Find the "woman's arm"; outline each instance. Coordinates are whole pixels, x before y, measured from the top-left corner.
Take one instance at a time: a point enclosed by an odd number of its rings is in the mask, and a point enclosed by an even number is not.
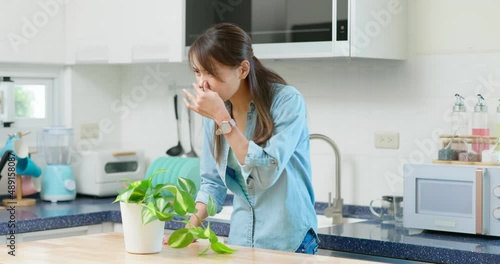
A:
[[[207,208],[206,204],[205,204],[201,202],[197,202],[196,205],[197,213],[192,215],[190,219],[191,224],[194,226],[201,226],[201,221],[205,220],[208,217]],[[187,224],[186,227],[186,228],[190,228],[191,226]]]

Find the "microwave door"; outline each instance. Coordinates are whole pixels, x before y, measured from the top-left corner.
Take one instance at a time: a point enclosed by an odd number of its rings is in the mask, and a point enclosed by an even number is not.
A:
[[[405,211],[404,222],[404,227],[413,228],[457,232],[475,234],[478,232],[482,233],[483,225],[483,217],[481,209],[477,204],[482,203],[483,195],[483,190],[475,186],[482,186],[483,170],[477,171],[475,167],[467,166],[423,165],[405,165],[404,200]]]

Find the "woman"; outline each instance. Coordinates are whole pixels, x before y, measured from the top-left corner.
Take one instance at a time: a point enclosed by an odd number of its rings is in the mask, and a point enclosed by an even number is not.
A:
[[[234,193],[233,207],[228,244],[314,254],[317,249],[317,219],[314,207],[314,197],[311,178],[309,134],[306,117],[306,107],[302,95],[293,87],[287,86],[282,77],[266,68],[261,63],[253,54],[250,37],[240,28],[232,24],[222,23],[211,27],[192,44],[188,55],[190,64],[195,73],[197,82],[193,84],[194,94],[184,90],[186,97],[184,101],[188,108],[204,117],[204,142],[200,159],[201,165],[201,184],[197,199],[198,218],[192,215],[191,222],[195,225],[200,225],[198,219],[205,219],[207,215],[206,205],[210,194],[215,198],[220,213],[228,189]]]

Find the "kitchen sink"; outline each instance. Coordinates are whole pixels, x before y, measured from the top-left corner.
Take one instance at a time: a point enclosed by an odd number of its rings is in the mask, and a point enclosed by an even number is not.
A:
[[[209,220],[211,219],[216,220],[220,222],[225,222],[229,223],[233,208],[232,206],[224,206],[221,212],[218,214],[214,216],[209,218]],[[318,221],[318,228],[321,228],[335,226],[335,224],[332,224],[332,218],[329,218],[323,215],[317,215]],[[344,218],[342,224],[354,223],[359,222],[366,221],[366,219],[350,218]]]

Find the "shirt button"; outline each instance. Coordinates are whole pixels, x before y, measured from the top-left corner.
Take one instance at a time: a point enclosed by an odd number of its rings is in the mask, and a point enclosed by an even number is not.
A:
[[[271,159],[270,163],[274,165],[275,163],[276,165],[276,160],[272,159]]]

